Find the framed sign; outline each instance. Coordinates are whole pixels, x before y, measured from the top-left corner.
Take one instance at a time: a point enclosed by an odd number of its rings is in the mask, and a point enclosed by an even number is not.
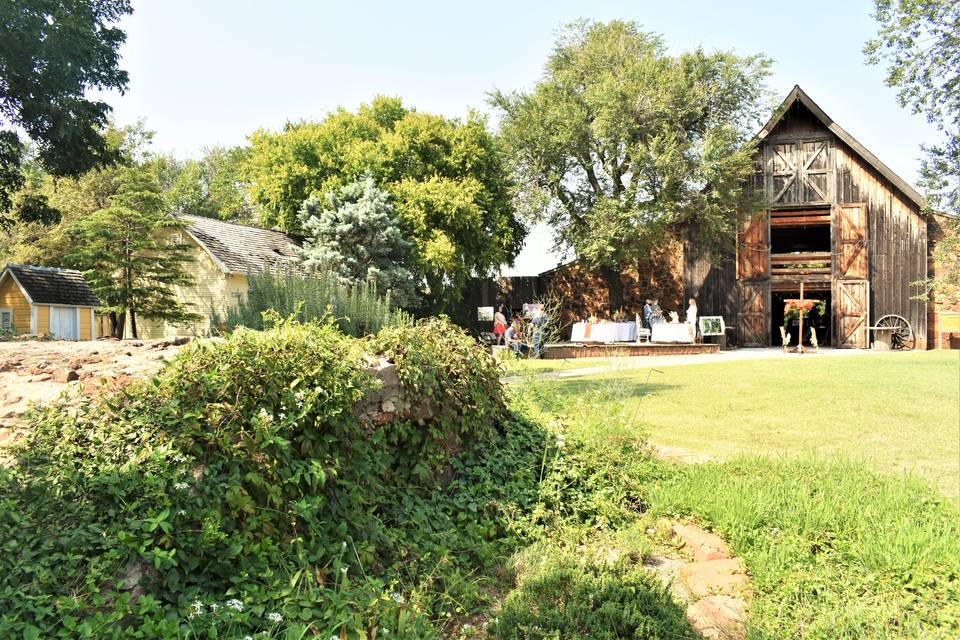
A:
[[[699,327],[701,335],[708,336],[725,335],[725,324],[722,316],[702,316],[698,318]]]
[[[486,321],[491,323],[494,319],[494,306],[483,306],[477,308],[477,320],[482,322]]]

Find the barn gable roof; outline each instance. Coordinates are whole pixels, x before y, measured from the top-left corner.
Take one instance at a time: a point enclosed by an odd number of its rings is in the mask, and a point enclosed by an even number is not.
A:
[[[177,214],[176,218],[184,220],[187,224],[185,231],[192,238],[207,252],[223,273],[244,275],[257,272],[283,270],[295,266],[297,242],[282,232],[230,223],[204,217],[182,214]]]
[[[785,116],[794,103],[799,102],[831,132],[846,144],[863,160],[891,183],[919,208],[924,208],[925,204],[924,198],[910,185],[885,164],[831,118],[801,89],[799,85],[795,85],[788,95],[756,136],[756,140],[762,140],[768,136]]]
[[[44,304],[89,307],[99,307],[101,303],[79,271],[30,265],[8,264],[0,278],[0,282],[7,277],[12,277],[31,304]]]

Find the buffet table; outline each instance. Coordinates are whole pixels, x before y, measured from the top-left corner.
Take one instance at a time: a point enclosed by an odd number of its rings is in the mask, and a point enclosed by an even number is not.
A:
[[[637,338],[637,326],[635,322],[609,323],[590,323],[581,322],[573,324],[571,331],[571,342],[599,342],[603,343],[622,342],[635,342]]]
[[[658,343],[693,343],[695,338],[695,330],[693,325],[686,323],[672,323],[663,322],[653,324],[651,330],[651,342]]]

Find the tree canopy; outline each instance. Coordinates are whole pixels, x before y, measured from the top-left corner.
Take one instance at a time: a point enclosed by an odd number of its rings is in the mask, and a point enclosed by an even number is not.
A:
[[[395,305],[406,308],[414,307],[418,299],[415,275],[407,268],[411,261],[411,244],[404,237],[388,194],[376,187],[372,177],[343,186],[337,193],[328,195],[328,205],[325,209],[318,198],[307,199],[300,213],[300,225],[306,238],[302,253],[305,266],[329,270],[338,276],[342,284],[352,287],[371,282],[381,295],[389,293],[390,301]]]
[[[901,105],[923,115],[943,133],[945,140],[942,144],[926,148],[927,156],[922,167],[923,184],[934,205],[960,213],[960,4],[952,0],[876,0],[874,16],[880,25],[877,37],[868,42],[865,48],[868,60],[874,64],[887,63],[887,85],[898,88],[898,97]]]
[[[296,231],[302,202],[311,197],[321,197],[367,175],[390,194],[405,236],[412,242],[415,270],[428,284],[428,299],[437,304],[456,298],[469,276],[488,274],[501,265],[512,261],[522,246],[526,230],[517,219],[512,202],[513,187],[503,154],[482,116],[471,114],[462,121],[405,108],[399,99],[378,97],[355,113],[340,109],[321,121],[289,124],[280,132],[258,131],[252,135],[243,170],[254,202],[260,207],[263,224]]]
[[[10,224],[9,211],[15,207],[14,194],[25,185],[23,163],[29,149],[31,160],[52,176],[79,177],[93,168],[114,159],[110,146],[100,132],[106,124],[110,107],[103,101],[86,99],[85,95],[91,89],[124,91],[128,82],[127,73],[119,68],[119,48],[126,38],[124,32],[111,24],[132,11],[129,0],[20,0],[0,3],[0,223]],[[29,221],[57,221],[58,211],[45,205],[41,196],[34,196],[16,207],[19,218]],[[25,133],[28,139],[22,140],[17,131]]]
[[[922,185],[927,193],[930,205],[960,215],[960,4],[952,0],[876,0],[874,16],[881,25],[877,37],[868,42],[865,49],[869,61],[875,64],[888,63],[886,84],[897,88],[901,105],[912,109],[914,113],[922,114],[942,132],[945,141],[938,145],[926,147],[921,169]],[[960,223],[955,219],[946,225],[945,234],[934,249],[934,258],[941,274],[927,282],[928,288],[939,300],[960,301]]]
[[[246,149],[239,147],[213,147],[205,150],[203,156],[198,159],[180,160],[171,155],[162,155],[153,159],[154,170],[161,182],[167,207],[171,211],[244,223],[252,222],[256,214],[246,190],[246,186],[241,175],[242,164]]]
[[[571,248],[592,265],[615,271],[623,264],[645,257],[652,245],[663,241],[668,232],[683,223],[695,223],[705,241],[718,242],[733,238],[736,211],[752,195],[746,184],[752,171],[753,146],[749,142],[750,128],[759,118],[764,102],[769,60],[760,56],[741,57],[728,52],[705,53],[702,49],[670,56],[660,35],[642,31],[636,23],[623,21],[600,23],[583,21],[566,26],[547,62],[544,75],[531,92],[493,92],[490,103],[502,112],[501,129],[519,178],[525,211],[552,224],[559,245]]]

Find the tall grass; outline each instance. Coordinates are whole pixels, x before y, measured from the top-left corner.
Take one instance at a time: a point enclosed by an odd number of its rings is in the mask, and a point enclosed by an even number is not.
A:
[[[248,292],[246,297],[227,309],[226,318],[221,322],[214,317],[214,324],[230,330],[240,326],[256,329],[264,329],[264,312],[272,311],[285,318],[292,317],[302,322],[333,318],[345,334],[359,337],[375,333],[384,327],[408,324],[412,321],[407,313],[392,307],[389,294],[380,295],[371,282],[348,288],[340,283],[336,274],[325,270],[315,270],[305,274],[300,272],[273,273],[267,272],[248,275]]]
[[[853,462],[808,457],[796,459],[741,458],[725,464],[713,463],[676,469],[677,473],[650,488],[648,494],[654,512],[671,515],[691,515],[715,528],[744,558],[754,580],[754,600],[751,610],[752,638],[960,638],[960,512],[916,478],[887,478]]]

